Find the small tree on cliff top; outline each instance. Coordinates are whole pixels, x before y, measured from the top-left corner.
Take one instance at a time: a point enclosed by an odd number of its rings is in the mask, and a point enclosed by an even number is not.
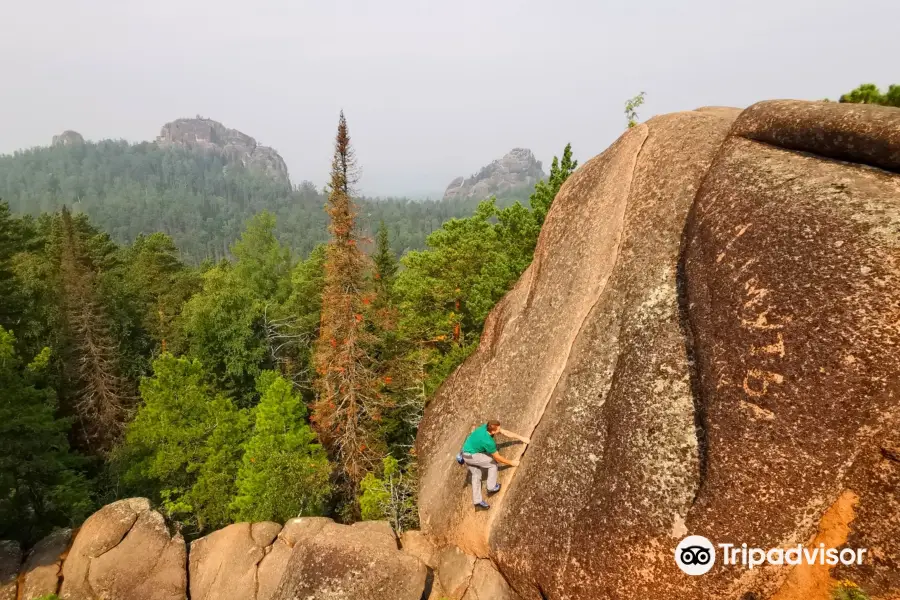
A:
[[[366,317],[371,299],[365,296],[366,274],[370,261],[359,248],[355,226],[356,209],[351,198],[357,172],[347,124],[342,111],[339,121],[335,145],[327,210],[330,220],[331,238],[326,249],[325,274],[319,339],[316,344],[314,360],[317,376],[316,388],[317,398],[313,407],[312,420],[322,440],[339,463],[341,471],[354,496],[360,481],[382,455],[376,431],[385,403],[379,390],[380,386],[371,350],[376,338],[367,328]]]
[[[645,92],[642,91],[636,96],[627,101],[625,107],[625,111],[627,122],[627,128],[632,128],[638,124],[638,116],[637,109],[644,103],[645,97]]]

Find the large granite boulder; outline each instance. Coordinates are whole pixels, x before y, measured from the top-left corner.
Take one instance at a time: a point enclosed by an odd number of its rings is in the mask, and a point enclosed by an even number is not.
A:
[[[60,596],[63,600],[106,600],[110,599],[145,600],[184,600],[187,596],[186,548],[182,535],[170,533],[161,514],[151,509],[148,501],[143,498],[133,498],[116,502],[106,506],[88,518],[79,530],[63,565],[63,579]]]
[[[871,463],[864,478],[858,470],[896,433],[900,401],[900,175],[900,109],[775,101],[760,103],[743,112],[704,181],[687,228],[685,271],[688,311],[698,369],[697,409],[700,445],[704,448],[701,481],[686,521],[688,529],[714,540],[738,540],[763,548],[809,540],[825,512],[849,489],[861,499],[855,510],[867,515],[900,491],[891,461]],[[894,512],[894,521],[855,538],[859,548],[878,546],[895,557],[900,549],[900,514]],[[780,587],[784,574],[760,570],[741,582],[741,590],[764,598]],[[734,573],[719,571],[703,580],[703,589],[725,598],[734,585]],[[868,518],[851,525],[861,532],[869,527]],[[893,592],[900,592],[900,572],[893,575]]]
[[[281,581],[273,596],[273,600],[292,600],[300,598],[307,600],[420,600],[426,590],[427,568],[420,560],[399,550],[395,536],[388,533],[390,526],[359,523],[350,526],[337,524],[325,519],[319,519],[292,534],[294,544]]]
[[[282,528],[280,524],[268,522],[254,523],[240,523],[227,526],[191,543],[189,575],[190,585],[190,599],[195,600],[226,600],[233,598],[248,600],[261,600],[269,596],[259,594],[260,586],[271,584],[282,576],[280,572],[272,572],[264,580],[259,577],[260,564],[268,553]]]
[[[688,532],[719,541],[775,546],[815,540],[826,522],[838,522],[843,535],[826,532],[829,543],[877,546],[880,555],[853,573],[858,584],[879,594],[898,594],[900,585],[890,568],[899,554],[900,519],[884,506],[896,506],[896,462],[883,450],[897,418],[900,333],[900,176],[900,111],[885,108],[774,101],[739,110],[714,108],[657,117],[628,131],[610,149],[581,167],[560,190],[543,228],[533,264],[489,316],[478,351],[447,380],[427,408],[417,439],[421,473],[421,530],[441,546],[455,545],[474,557],[489,558],[523,599],[663,598],[769,598],[787,584],[789,568],[746,570],[718,566],[704,577],[687,577],[676,567],[672,551]],[[528,448],[515,444],[501,450],[522,465],[501,472],[503,487],[487,512],[473,512],[465,472],[452,459],[470,428],[493,417],[533,440]]]

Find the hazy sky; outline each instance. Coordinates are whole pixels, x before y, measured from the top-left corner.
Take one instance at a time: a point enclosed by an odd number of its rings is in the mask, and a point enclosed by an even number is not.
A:
[[[896,38],[900,12],[899,0],[593,0],[574,2],[483,0],[413,1],[189,0],[4,0],[0,28],[0,153],[49,143],[54,133],[73,128],[89,139],[122,138],[134,141],[154,139],[163,122],[200,113],[249,134],[283,154],[295,184],[306,178],[319,185],[326,180],[338,112],[343,107],[363,170],[362,192],[385,195],[441,191],[456,175],[467,175],[516,146],[530,147],[545,165],[570,141],[581,162],[605,149],[624,129],[623,101],[643,89],[648,97],[640,117],[709,105],[744,106],[766,98],[833,98],[863,82],[900,83]]]

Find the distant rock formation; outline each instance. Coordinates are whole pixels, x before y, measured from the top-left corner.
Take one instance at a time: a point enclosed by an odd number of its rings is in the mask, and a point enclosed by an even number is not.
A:
[[[829,600],[834,579],[850,579],[874,599],[900,598],[900,462],[896,459],[900,424],[900,109],[874,106],[772,100],[743,110],[716,108],[659,116],[628,130],[609,149],[577,170],[561,188],[543,226],[532,265],[488,316],[478,350],[447,379],[426,408],[417,437],[422,533],[439,548],[457,546],[466,554],[489,560],[524,599]],[[795,544],[870,550],[862,565],[815,568],[723,566],[720,548],[714,569],[701,577],[686,577],[674,562],[676,544],[688,534],[705,536],[713,542],[772,549]],[[532,440],[528,447],[515,443],[502,452],[521,466],[501,470],[502,489],[490,499],[490,511],[473,511],[464,470],[452,458],[473,426],[492,418]],[[441,575],[441,585],[455,590],[456,580]]]
[[[84,144],[84,137],[79,133],[72,130],[66,130],[60,134],[52,137],[52,146],[79,146]]]
[[[520,148],[515,148],[501,158],[484,167],[476,174],[468,178],[458,177],[449,184],[444,194],[444,200],[477,198],[483,199],[493,195],[500,195],[517,188],[526,188],[534,185],[545,176],[541,161],[536,160],[531,150]]]
[[[178,119],[163,126],[156,142],[161,146],[179,145],[189,148],[220,153],[230,162],[261,172],[277,180],[289,185],[290,181],[287,167],[281,156],[271,147],[258,145],[255,139],[237,130],[227,128],[219,122],[209,119],[199,117],[191,119]]]

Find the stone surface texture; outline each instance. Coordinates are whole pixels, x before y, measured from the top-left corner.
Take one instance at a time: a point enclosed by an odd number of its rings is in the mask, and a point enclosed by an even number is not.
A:
[[[557,196],[540,236],[534,262],[488,318],[479,349],[445,383],[427,407],[417,441],[421,478],[421,530],[439,547],[456,546],[469,555],[490,560],[519,595],[526,599],[661,598],[772,598],[787,584],[790,568],[717,569],[700,579],[681,574],[671,557],[676,543],[688,533],[767,548],[821,538],[878,550],[868,563],[846,573],[876,598],[898,595],[898,463],[895,454],[900,381],[900,109],[774,100],[740,110],[715,107],[657,117],[626,132],[614,145],[574,173]],[[466,472],[452,460],[468,431],[491,417],[532,440],[528,447],[512,442],[500,450],[522,465],[501,471],[502,489],[487,512],[471,511]],[[851,491],[855,501],[841,505],[847,541],[829,531],[827,511]]]

